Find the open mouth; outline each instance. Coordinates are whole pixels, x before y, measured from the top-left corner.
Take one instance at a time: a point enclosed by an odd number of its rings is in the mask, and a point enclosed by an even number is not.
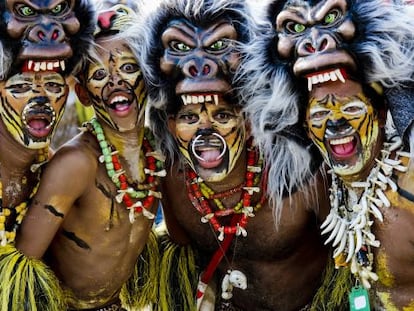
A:
[[[37,60],[27,60],[26,62],[25,60],[23,67],[23,71],[37,72],[46,71],[64,72],[66,68],[66,65],[64,60],[45,60],[41,61]]]
[[[202,168],[209,169],[214,168],[222,164],[227,148],[224,138],[218,134],[214,133],[207,136],[199,135],[193,140],[192,145],[192,153],[196,158],[199,164]]]
[[[328,141],[333,155],[335,159],[340,160],[349,158],[354,155],[357,151],[358,140],[357,139],[354,134],[353,136],[348,136],[340,138],[335,139],[331,139]]]
[[[216,105],[220,104],[219,103],[219,94],[215,93],[210,93],[212,94],[181,94],[181,98],[184,105],[195,104],[209,103],[213,103]]]
[[[51,133],[53,129],[55,123],[56,117],[54,110],[47,104],[32,103],[26,106],[22,114],[22,119],[25,126],[30,135],[36,138],[41,139],[48,137]]]
[[[115,93],[114,93],[108,98],[107,103],[108,107],[112,110],[119,116],[124,116],[128,115],[131,108],[132,102],[133,104],[133,99],[130,93],[128,92],[117,92]]]
[[[347,75],[345,69],[331,69],[333,70],[328,70],[316,72],[306,75],[306,76],[308,83],[308,92],[312,91],[314,85],[320,84],[331,81],[335,81],[339,80],[343,83],[345,83]]]

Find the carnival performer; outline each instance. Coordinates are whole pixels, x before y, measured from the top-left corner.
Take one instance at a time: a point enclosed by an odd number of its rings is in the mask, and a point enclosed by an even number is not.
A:
[[[156,299],[157,287],[158,249],[151,230],[160,195],[158,190],[159,176],[163,175],[163,161],[155,151],[153,138],[144,127],[144,114],[147,95],[138,60],[122,38],[122,29],[128,25],[129,16],[125,16],[126,9],[121,9],[116,12],[98,12],[98,24],[111,25],[110,30],[106,27],[95,34],[94,48],[78,77],[80,82],[75,88],[83,103],[94,107],[96,116],[85,125],[84,131],[59,149],[44,170],[38,191],[31,204],[16,241],[16,247],[25,257],[38,261],[42,258],[57,276],[64,291],[64,299],[68,310],[124,310],[121,301],[121,291],[124,304],[130,308],[137,308],[145,306]]]
[[[164,2],[144,21],[148,31],[145,45],[131,44],[144,58],[144,77],[149,79],[149,95],[151,106],[151,125],[168,161],[167,176],[163,183],[163,209],[169,235],[176,247],[166,244],[161,276],[170,278],[174,285],[161,290],[160,302],[161,310],[194,310],[196,305],[198,310],[305,310],[309,307],[320,285],[328,257],[327,250],[322,244],[315,209],[324,210],[325,198],[303,194],[313,189],[310,184],[281,202],[287,207],[280,216],[282,220],[277,229],[266,192],[267,180],[267,168],[264,160],[249,132],[249,126],[243,115],[233,79],[240,61],[239,43],[247,43],[251,27],[245,3],[238,1],[185,1],[169,0]],[[189,264],[200,268],[197,291],[190,291],[180,302],[170,302],[168,298],[177,298],[178,289],[187,288],[195,275],[186,276],[183,272],[184,257],[191,253],[189,246],[198,254],[196,264],[188,257]],[[179,254],[179,268],[167,266],[175,249]],[[164,291],[170,290],[169,296],[164,300]],[[130,33],[140,33],[133,26]]]
[[[354,277],[351,284],[356,286],[350,293],[351,310],[369,310],[369,299],[366,291],[378,278],[389,286],[382,297],[386,310],[394,310],[391,306],[409,306],[411,297],[405,296],[409,286],[404,290],[391,276],[397,276],[394,266],[384,258],[377,262],[383,266],[375,275],[371,249],[381,245],[369,228],[373,223],[370,213],[380,221],[383,215],[376,207],[389,204],[390,200],[383,193],[390,187],[395,189],[396,183],[390,182],[390,176],[381,172],[382,181],[372,178],[372,183],[366,180],[372,166],[376,175],[381,164],[374,160],[378,155],[378,161],[393,164],[395,171],[404,170],[403,165],[390,156],[392,160],[386,159],[395,146],[384,142],[385,100],[381,85],[391,89],[411,79],[413,69],[406,65],[411,62],[413,55],[412,21],[396,6],[386,6],[380,1],[353,2],[349,1],[318,1],[280,2],[272,1],[268,6],[263,20],[270,28],[249,48],[249,60],[244,65],[244,77],[257,77],[247,81],[245,89],[254,90],[248,95],[246,91],[247,105],[246,110],[253,120],[253,133],[262,138],[261,143],[269,155],[276,152],[270,143],[303,132],[302,123],[305,119],[309,92],[311,97],[307,120],[312,138],[335,173],[340,175],[341,182],[333,175],[330,197],[331,201],[331,211],[321,228],[327,244],[332,245],[336,266],[349,263],[350,269],[339,269],[350,272]],[[274,124],[274,118],[280,116],[287,122]],[[356,181],[361,181],[359,186],[366,190],[350,190],[351,186],[358,187]],[[269,157],[273,164],[280,163],[278,157]],[[309,160],[301,170],[311,166]],[[385,236],[396,228],[382,232]],[[287,169],[283,164],[279,170]],[[390,164],[388,171],[394,171]],[[394,265],[401,268],[401,263]],[[407,222],[401,221],[402,226]]]
[[[27,1],[23,4],[12,1],[3,1],[0,7],[2,20],[1,24],[2,60],[1,75],[4,79],[0,83],[0,135],[1,139],[0,154],[0,273],[1,282],[0,291],[0,309],[5,310],[63,310],[63,302],[58,295],[62,293],[55,276],[44,264],[25,257],[15,249],[15,238],[29,205],[38,188],[44,165],[52,153],[49,147],[57,126],[62,116],[68,94],[67,78],[74,58],[76,63],[83,57],[74,50],[72,43],[78,43],[77,51],[86,50],[92,37],[88,24],[93,22],[94,13],[92,5],[85,1],[68,1],[65,5],[34,1]],[[78,16],[89,17],[84,21],[80,21]],[[75,38],[86,39],[82,43]],[[32,239],[36,235],[32,232]]]
[[[372,295],[380,298],[380,303],[371,297],[371,303],[375,310],[409,310],[414,308],[413,276],[410,261],[412,254],[410,242],[412,238],[411,230],[414,225],[413,172],[408,165],[410,154],[403,150],[400,136],[386,137],[397,132],[385,133],[386,106],[380,85],[365,86],[348,78],[344,81],[331,81],[315,86],[310,93],[306,119],[309,135],[319,148],[331,170],[332,178],[330,191],[331,197],[331,211],[322,226],[323,232],[334,248],[335,263],[338,267],[349,266],[354,277],[356,286],[350,294],[351,305],[355,305],[365,299],[369,306],[368,291],[372,286],[375,290]]]
[[[406,139],[410,137],[408,116],[403,112],[411,106],[403,107],[395,98],[406,98],[411,93],[405,88],[388,88],[387,93],[383,94],[383,87],[378,83],[360,83],[371,78],[362,68],[350,68],[341,64],[334,70],[335,62],[330,62],[331,72],[341,72],[341,79],[326,79],[317,81],[313,78],[321,73],[308,71],[308,81],[313,79],[311,84],[306,117],[306,123],[309,135],[317,146],[331,170],[332,178],[330,190],[331,210],[322,227],[323,233],[334,248],[333,256],[337,267],[349,267],[354,279],[354,287],[349,295],[351,309],[364,304],[367,311],[370,306],[375,310],[409,310],[414,308],[414,294],[411,289],[414,280],[409,271],[409,261],[412,255],[408,245],[411,238],[409,232],[414,223],[413,213],[409,209],[413,205],[411,184],[412,174],[409,164],[410,153],[406,152],[395,129],[386,127],[387,104],[398,109],[398,113],[394,113],[400,129]],[[400,81],[404,83],[410,79],[409,75],[405,78],[391,71],[387,74],[396,82]],[[323,62],[327,55],[319,55],[319,62]],[[389,43],[398,44],[397,40]],[[407,32],[401,31],[400,36]]]

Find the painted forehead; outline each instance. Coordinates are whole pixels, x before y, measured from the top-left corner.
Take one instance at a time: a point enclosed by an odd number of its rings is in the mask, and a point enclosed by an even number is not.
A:
[[[94,56],[94,61],[90,64],[89,68],[97,66],[101,66],[108,62],[119,60],[125,60],[130,61],[137,62],[136,58],[129,47],[124,40],[112,40],[108,38],[97,40],[96,52]]]

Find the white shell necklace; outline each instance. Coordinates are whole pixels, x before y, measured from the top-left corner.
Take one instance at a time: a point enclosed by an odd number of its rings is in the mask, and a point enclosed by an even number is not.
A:
[[[373,257],[370,247],[379,247],[380,243],[371,231],[373,222],[370,218],[371,213],[378,221],[383,222],[383,217],[380,208],[389,208],[391,204],[385,193],[389,189],[397,192],[397,185],[392,179],[393,171],[407,172],[407,168],[401,162],[398,157],[410,157],[409,153],[402,151],[402,143],[400,137],[394,137],[389,141],[384,143],[380,159],[375,159],[376,163],[370,172],[366,180],[361,182],[353,182],[350,187],[346,186],[335,174],[332,169],[332,184],[330,188],[330,198],[331,208],[328,216],[321,226],[322,235],[330,233],[324,245],[331,242],[334,248],[333,257],[338,266],[345,266],[351,263],[351,273],[359,280],[366,289],[372,288],[370,282],[378,279],[377,274],[372,271]],[[396,155],[394,159],[389,158],[394,150]],[[362,195],[357,200],[357,194],[362,191]]]

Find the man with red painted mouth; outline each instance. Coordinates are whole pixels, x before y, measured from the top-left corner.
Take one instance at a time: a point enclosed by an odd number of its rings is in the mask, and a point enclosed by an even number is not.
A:
[[[347,267],[361,286],[358,295],[353,289],[350,293],[351,304],[362,298],[367,305],[371,304],[377,310],[407,310],[412,308],[414,300],[411,261],[413,255],[412,246],[413,205],[414,200],[412,179],[413,173],[409,162],[411,155],[403,149],[401,138],[396,136],[394,131],[385,127],[386,117],[386,106],[381,87],[376,82],[366,85],[350,79],[343,81],[332,81],[315,85],[309,96],[309,102],[306,113],[306,125],[309,136],[318,147],[331,169],[332,179],[330,189],[331,210],[321,227],[323,235],[327,235],[326,244],[331,243],[333,247],[333,256],[337,267]]]
[[[310,94],[309,105],[307,111],[306,119],[310,137],[319,148],[326,161],[338,175],[343,176],[344,179],[350,178],[365,177],[361,174],[370,169],[376,154],[377,143],[379,139],[380,133],[379,129],[381,125],[378,117],[378,113],[374,108],[373,104],[364,94],[361,87],[358,83],[351,80],[346,80],[345,82],[339,81],[329,82],[318,85],[314,88]]]
[[[33,149],[44,148],[49,146],[55,129],[63,113],[69,89],[65,79],[62,75],[54,72],[45,72],[39,73],[25,72],[14,75],[7,80],[0,83],[3,86],[0,93],[1,97],[0,114],[4,124],[16,141],[27,148]]]
[[[174,133],[181,152],[188,161],[192,168],[206,181],[218,181],[223,179],[226,175],[232,171],[243,149],[246,138],[246,132],[242,115],[240,109],[237,105],[231,105],[223,101],[218,104],[210,102],[205,102],[201,104],[192,104],[184,105],[175,116],[169,117],[169,124],[170,130]]]

